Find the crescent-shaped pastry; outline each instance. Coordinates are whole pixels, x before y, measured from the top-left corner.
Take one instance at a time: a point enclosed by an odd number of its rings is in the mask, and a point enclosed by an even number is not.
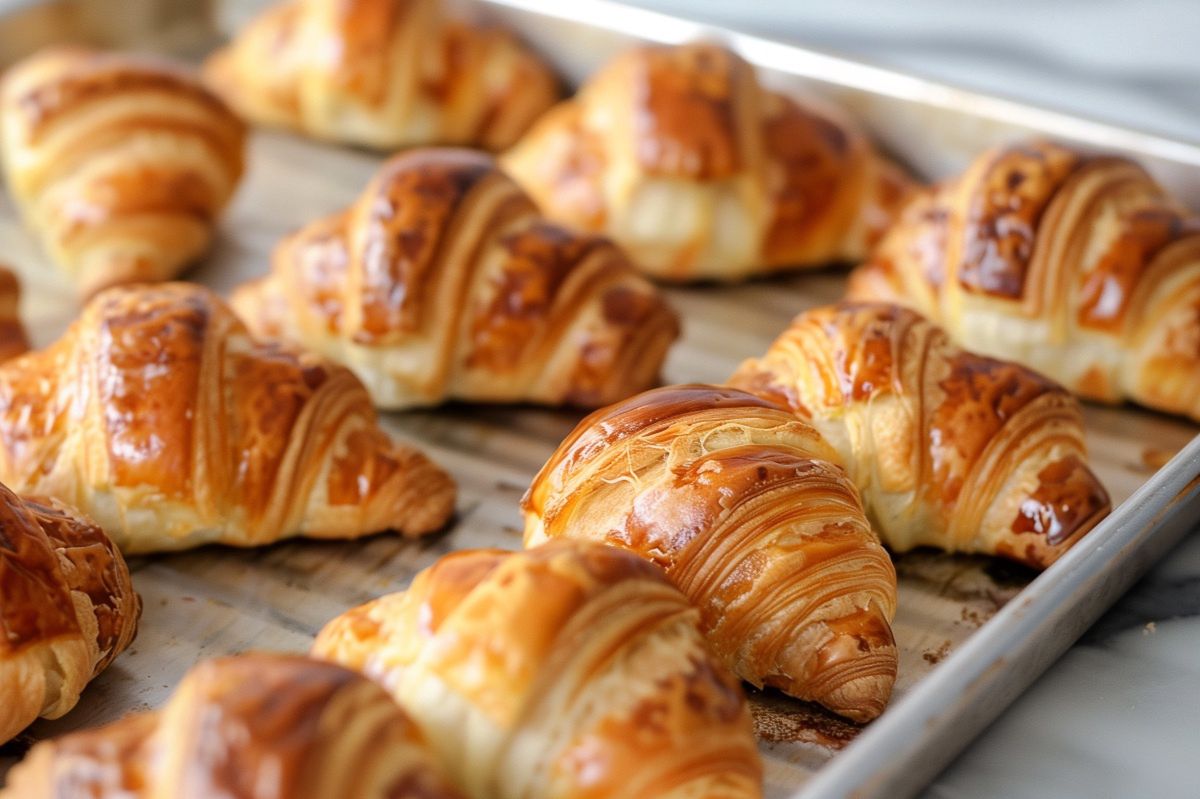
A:
[[[222,102],[182,69],[156,58],[55,47],[24,60],[7,72],[0,95],[0,150],[11,191],[27,223],[39,235],[53,259],[70,275],[85,296],[118,283],[171,280],[208,247],[217,217],[234,192],[242,172],[245,126]]]
[[[1200,219],[1177,203],[1136,163],[1118,156],[1085,154],[1044,140],[1004,146],[984,153],[959,178],[916,195],[866,266],[852,274],[850,298],[905,303],[943,326],[957,343],[974,351],[1018,361],[1056,380],[1083,397],[1108,402],[1130,401],[1200,420]]]
[[[759,799],[762,768],[741,686],[711,656],[697,628],[698,614],[656,568],[619,549],[583,542],[555,542],[530,551],[469,550],[449,554],[418,575],[406,592],[386,596],[335,618],[319,634],[312,653],[358,670],[380,681],[412,713],[460,786],[474,799]]]
[[[876,152],[867,138],[839,113],[812,100],[801,101],[761,86],[753,68],[733,52],[708,43],[682,46],[642,46],[624,53],[593,77],[575,97],[550,110],[501,161],[551,218],[581,230],[606,234],[621,244],[650,276],[673,281],[706,279],[731,281],[769,272],[861,259],[890,220],[908,186],[908,178]]]
[[[207,661],[191,669],[162,710],[134,714],[112,724],[38,743],[12,772],[0,799],[303,799],[462,799],[462,795],[449,784],[416,726],[388,694],[371,681],[336,665],[298,656],[256,653]]]
[[[287,338],[350,367],[368,387],[377,406],[393,409],[435,404],[451,399],[492,402],[531,402],[596,407],[652,386],[678,329],[677,319],[657,290],[636,272],[619,249],[605,240],[574,234],[547,222],[517,186],[486,155],[465,150],[429,149],[407,152],[388,161],[352,207],[311,224],[284,240],[275,251],[270,275],[237,290],[231,302],[257,336]]]
[[[874,527],[893,550],[902,552],[917,546],[936,546],[948,551],[1001,555],[1040,569],[1048,566],[1110,511],[1109,496],[1087,463],[1082,415],[1075,399],[1058,384],[1016,364],[976,355],[954,346],[944,331],[909,309],[883,304],[845,304],[814,309],[798,316],[762,358],[746,361],[729,382],[787,405],[815,426],[836,449],[860,491]]]
[[[465,144],[496,151],[511,145],[558,96],[558,83],[547,65],[506,31],[465,20],[449,10],[444,0],[289,0],[270,7],[238,34],[231,45],[212,55],[204,67],[207,81],[247,118],[261,124],[287,128],[321,139],[388,150],[423,144]]]
[[[19,280],[13,272],[0,264],[0,362],[26,352],[29,348],[29,341],[19,315],[20,287]]]
[[[39,717],[57,719],[75,706],[84,687],[130,644],[135,635],[142,605],[132,586],[129,571],[119,551],[102,530],[70,508],[48,499],[22,499],[0,484],[0,743],[7,741]]]
[[[452,480],[417,450],[392,442],[379,426],[367,392],[349,371],[314,356],[252,339],[234,313],[212,292],[189,283],[109,289],[93,299],[67,333],[54,345],[0,365],[0,479],[19,491],[57,496],[92,515],[127,553],[182,549],[208,543],[254,546],[297,535],[325,538],[351,538],[391,529],[414,536],[440,529],[452,512],[455,492]]]
[[[574,430],[537,475],[523,500],[526,546],[561,537],[595,540],[627,549],[659,565],[701,611],[702,628],[713,649],[737,675],[757,686],[770,685],[798,698],[815,701],[855,721],[868,721],[884,711],[896,677],[897,653],[890,625],[896,606],[896,576],[889,557],[870,529],[858,494],[838,462],[837,455],[815,430],[784,408],[736,389],[696,385],[654,390],[593,413]]]

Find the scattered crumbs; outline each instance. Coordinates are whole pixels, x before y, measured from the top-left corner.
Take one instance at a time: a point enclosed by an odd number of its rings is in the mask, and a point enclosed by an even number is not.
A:
[[[1160,469],[1174,456],[1176,452],[1152,447],[1148,447],[1142,450],[1141,460],[1144,467],[1151,471],[1156,471]]]
[[[971,607],[965,606],[961,608],[960,619],[961,623],[970,625],[977,630],[980,627],[990,618],[991,614],[985,613]]]
[[[1156,623],[1152,621],[1147,622],[1143,629],[1143,635],[1146,636],[1156,633]]]
[[[772,743],[789,743],[796,742],[812,744],[839,751],[856,737],[863,727],[840,717],[817,705],[790,698],[774,690],[748,689],[747,696],[752,714],[755,736],[762,741]]]
[[[923,658],[928,664],[935,665],[939,663],[950,653],[952,642],[946,639],[938,648],[931,650],[926,650],[923,654]]]

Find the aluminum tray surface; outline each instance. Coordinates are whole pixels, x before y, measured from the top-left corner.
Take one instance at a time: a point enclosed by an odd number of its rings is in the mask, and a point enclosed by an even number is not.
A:
[[[999,561],[919,552],[897,557],[901,607],[894,627],[901,650],[900,675],[892,705],[881,719],[861,730],[816,708],[765,692],[750,695],[767,770],[767,797],[902,796],[918,790],[1092,623],[1140,574],[1193,524],[1200,506],[1200,442],[1187,422],[1133,408],[1086,407],[1092,462],[1119,506],[1105,522],[1041,577]],[[520,547],[519,498],[532,476],[580,415],[526,407],[484,407],[454,404],[436,410],[384,415],[384,424],[396,436],[417,443],[453,473],[461,485],[457,520],[447,533],[416,544],[386,534],[357,542],[290,542],[251,551],[216,548],[131,561],[146,606],[138,639],[85,693],[78,707],[60,721],[39,723],[0,752],[0,771],[34,740],[161,704],[187,668],[199,658],[252,649],[305,650],[323,622],[351,606],[405,586],[414,573],[450,550],[481,546]],[[797,92],[817,91],[854,111],[893,154],[924,178],[945,177],[990,143],[1033,132],[1137,156],[1194,207],[1200,206],[1200,147],[956,90],[869,66],[610,3],[499,0],[469,4],[477,13],[514,27],[575,83],[621,48],[640,39],[675,43],[701,37],[729,42],[760,67],[770,82]],[[214,249],[187,277],[223,291],[266,270],[271,248],[285,233],[352,200],[380,163],[379,156],[274,132],[254,134],[246,180],[220,229]],[[796,312],[840,297],[845,272],[832,269],[726,287],[671,288],[666,291],[684,319],[684,335],[665,365],[667,382],[722,381],[744,357],[762,352]],[[259,3],[236,0],[211,9],[205,2],[61,0],[0,17],[0,66],[46,42],[68,39],[162,51],[193,60],[257,9]],[[18,268],[27,289],[23,311],[37,345],[53,341],[77,311],[73,291],[51,268],[5,198],[0,201],[0,258]]]

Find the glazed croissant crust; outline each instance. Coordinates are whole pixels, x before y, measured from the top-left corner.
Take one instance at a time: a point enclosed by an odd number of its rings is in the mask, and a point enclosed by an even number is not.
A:
[[[418,575],[406,592],[386,596],[334,619],[319,633],[313,653],[361,671],[383,683],[417,720],[461,787],[474,799],[693,799],[740,799],[761,796],[761,765],[740,685],[710,655],[697,629],[697,613],[654,567],[619,549],[583,542],[556,542],[530,551],[469,550],[449,554]]]
[[[249,654],[204,662],[190,670],[163,710],[135,714],[106,726],[39,743],[11,772],[8,788],[0,791],[2,799],[49,799],[59,797],[98,799],[215,799],[462,799],[446,780],[419,731],[390,696],[373,682],[338,666],[298,656]]]
[[[1049,565],[1109,512],[1109,496],[1087,464],[1082,417],[1077,402],[1058,384],[1018,365],[972,354],[953,345],[944,331],[910,310],[884,304],[842,304],[801,313],[762,358],[746,361],[729,382],[788,405],[815,426],[837,450],[861,493],[874,527],[894,551],[930,544],[948,551],[1002,555],[1041,569]]]
[[[0,266],[0,362],[21,354],[29,349],[29,341],[19,315],[20,284],[15,274],[5,266]]]
[[[174,550],[213,542],[252,547],[295,535],[347,539],[392,528],[413,536],[439,529],[452,512],[455,488],[450,478],[418,451],[392,442],[380,427],[366,391],[350,372],[315,356],[254,340],[218,296],[199,286],[179,283],[111,289],[95,297],[65,335],[54,345],[0,365],[0,480],[23,492],[42,493],[68,501],[94,516],[126,552]]]
[[[211,56],[205,67],[206,80],[245,117],[258,123],[288,128],[325,140],[389,150],[423,144],[466,144],[496,150],[509,146],[558,96],[557,81],[547,66],[506,31],[472,23],[450,13],[442,0],[287,0],[268,9],[239,33],[231,45]]]
[[[896,677],[897,655],[890,625],[896,606],[896,577],[891,561],[869,527],[858,495],[831,448],[814,429],[783,408],[735,389],[695,385],[656,389],[592,414],[566,439],[536,477],[523,500],[526,546],[562,537],[600,541],[629,550],[659,565],[701,611],[703,630],[716,653],[743,679],[821,704],[856,721],[866,721],[883,712]]]
[[[1136,163],[1116,156],[1089,155],[1043,140],[997,148],[980,156],[961,177],[916,195],[867,265],[852,274],[850,297],[905,303],[943,325],[960,345],[979,352],[1015,360],[1046,374],[1084,397],[1110,402],[1126,400],[1200,420],[1200,218],[1184,209]]]
[[[6,742],[38,717],[58,718],[75,706],[84,687],[130,644],[135,635],[142,607],[123,557],[102,530],[70,508],[48,499],[22,499],[0,484],[0,743]]]
[[[451,399],[595,406],[620,399],[652,385],[679,327],[676,318],[656,289],[636,273],[619,249],[602,239],[573,234],[546,222],[519,188],[485,155],[464,150],[428,149],[401,154],[388,162],[352,207],[311,224],[284,240],[274,252],[271,274],[236,291],[233,305],[257,336],[285,337],[350,367],[368,387],[376,404],[387,409],[435,404]]]
[[[734,280],[781,269],[821,265],[838,260],[860,260],[889,221],[907,187],[907,177],[877,154],[865,136],[833,109],[768,90],[760,84],[753,68],[733,52],[708,43],[673,47],[643,46],[622,54],[589,81],[575,97],[550,110],[503,158],[503,166],[523,185],[551,218],[582,230],[604,233],[619,242],[650,276],[675,281],[701,279]]]
[[[12,68],[5,77],[1,99],[0,147],[11,191],[27,222],[40,237],[53,258],[75,281],[84,296],[116,284],[171,279],[208,247],[216,218],[234,192],[242,172],[245,126],[220,100],[189,75],[173,65],[146,57],[94,52],[76,48],[57,48],[41,52]]]

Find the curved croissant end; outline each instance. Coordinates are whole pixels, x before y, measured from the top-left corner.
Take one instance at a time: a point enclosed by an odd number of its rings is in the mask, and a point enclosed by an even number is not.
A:
[[[1084,154],[1049,142],[1035,141],[992,150],[979,157],[959,179],[916,195],[867,265],[852,274],[850,297],[903,302],[941,324],[960,345],[982,353],[1011,358],[1051,376],[1083,397],[1109,402],[1129,399],[1155,409],[1200,418],[1200,219],[1177,203],[1138,165],[1121,157]]]
[[[464,150],[424,148],[390,159],[352,207],[313,223],[283,241],[274,252],[271,275],[237,290],[232,303],[256,335],[288,338],[350,367],[367,385],[378,407],[397,408],[436,404],[450,399],[594,406],[619,399],[651,386],[678,331],[677,319],[657,290],[635,272],[619,249],[603,239],[575,235],[544,221],[530,200],[485,155]]]
[[[754,799],[761,796],[761,767],[744,698],[737,682],[712,659],[697,629],[696,612],[656,568],[615,548],[580,542],[557,542],[525,552],[474,550],[449,554],[418,575],[406,592],[387,596],[335,618],[318,634],[313,653],[359,670],[383,683],[411,712],[462,787],[475,799],[511,798],[691,799]]]
[[[4,266],[0,266],[0,361],[4,361],[26,352],[29,348],[29,341],[19,315],[20,285],[19,280],[13,272]]]
[[[65,335],[53,346],[0,365],[0,479],[24,492],[49,494],[75,504],[96,518],[126,552],[174,550],[212,542],[253,547],[296,535],[329,538],[350,538],[390,529],[413,536],[439,529],[453,512],[453,481],[419,451],[392,442],[380,427],[366,391],[348,371],[311,355],[253,340],[231,310],[213,293],[196,285],[176,283],[111,289],[95,297]]]
[[[0,484],[0,743],[6,742],[38,717],[58,718],[75,706],[84,687],[131,643],[136,633],[141,606],[124,559],[103,531],[71,509],[50,500],[20,498]]]
[[[950,551],[1003,555],[1039,569],[1050,565],[1109,512],[1109,496],[1087,464],[1083,424],[1078,404],[1062,387],[1016,364],[975,355],[953,345],[942,330],[910,310],[883,304],[846,304],[816,309],[800,315],[761,358],[745,362],[730,383],[787,404],[812,424],[835,446],[862,495],[868,514],[884,541],[896,552],[927,544]]]
[[[856,491],[837,462],[837,455],[814,429],[784,409],[740,390],[694,385],[658,389],[596,412],[583,421],[543,467],[523,500],[526,546],[561,537],[592,539],[625,548],[659,564],[702,613],[703,629],[714,650],[740,677],[758,686],[770,685],[796,697],[815,701],[858,722],[874,718],[886,707],[896,675],[897,655],[890,626],[896,605],[896,577],[890,559],[870,529]]]
[[[322,139],[389,150],[424,144],[465,144],[496,151],[511,145],[559,95],[557,81],[548,66],[506,31],[453,17],[442,0],[289,0],[269,8],[243,30],[230,46],[212,55],[204,67],[207,81],[247,118],[261,124],[288,128]]]
[[[156,59],[73,48],[47,49],[13,67],[6,75],[1,96],[0,148],[12,192],[27,222],[39,234],[54,260],[74,278],[84,296],[116,284],[171,279],[207,248],[217,216],[233,194],[242,173],[245,130],[240,120],[217,98],[181,69]]]
[[[34,799],[56,797],[94,797],[204,799],[220,796],[241,799],[462,799],[446,780],[419,731],[387,693],[367,679],[335,665],[295,655],[249,654],[207,661],[191,669],[162,711],[135,714],[106,726],[39,743],[12,771],[2,799]]]
[[[733,52],[709,43],[680,46],[643,46],[624,53],[595,76],[571,99],[550,110],[503,159],[503,164],[552,218],[581,230],[605,233],[621,244],[648,274],[665,280],[735,280],[780,269],[822,265],[839,260],[860,260],[890,220],[910,182],[899,170],[876,153],[867,138],[841,114],[810,99],[801,102],[762,87],[752,67]]]

